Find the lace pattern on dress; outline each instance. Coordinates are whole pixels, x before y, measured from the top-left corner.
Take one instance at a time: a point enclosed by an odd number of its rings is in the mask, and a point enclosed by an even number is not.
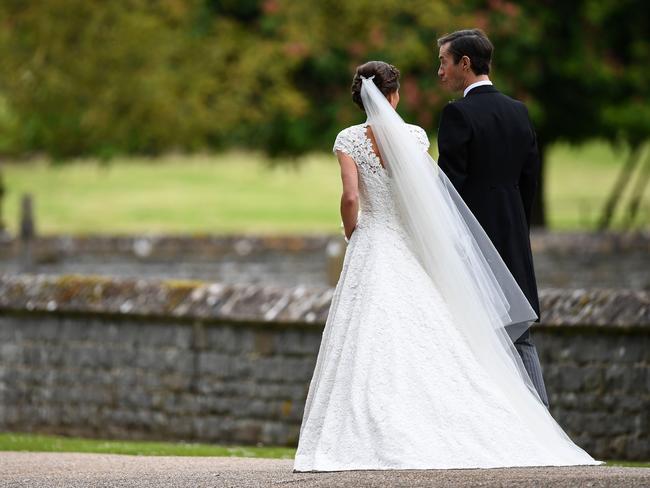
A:
[[[339,133],[336,138],[333,149],[334,154],[338,150],[350,156],[361,170],[375,174],[382,173],[385,171],[378,156],[374,151],[372,143],[366,132],[368,124],[364,123],[346,128]],[[421,127],[409,124],[409,128],[411,132],[415,137],[417,141],[425,151],[429,149],[429,141],[425,131]]]

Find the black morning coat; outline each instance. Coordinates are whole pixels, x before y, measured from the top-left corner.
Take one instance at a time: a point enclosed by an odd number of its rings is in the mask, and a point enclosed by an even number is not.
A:
[[[535,311],[539,317],[539,302],[529,237],[531,207],[539,178],[540,162],[535,132],[524,104],[501,93],[489,84],[472,88],[465,98],[448,103],[442,111],[438,135],[439,158],[438,163],[484,229]]]

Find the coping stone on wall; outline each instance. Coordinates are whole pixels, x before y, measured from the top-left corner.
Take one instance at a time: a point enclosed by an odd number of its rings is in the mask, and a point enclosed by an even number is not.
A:
[[[142,280],[81,275],[0,275],[0,311],[79,313],[170,317],[191,320],[247,322],[270,324],[325,324],[334,289],[330,287],[301,286],[285,287],[254,284],[225,284],[186,280]],[[650,291],[607,289],[543,289],[540,293],[542,315],[540,325],[549,327],[572,325],[595,326],[606,328],[650,328]]]
[[[283,287],[253,284],[225,284],[186,280],[140,280],[81,275],[0,275],[0,310],[30,312],[56,312],[169,317],[199,320],[245,322],[323,324],[326,319],[333,292],[333,288],[309,286]]]

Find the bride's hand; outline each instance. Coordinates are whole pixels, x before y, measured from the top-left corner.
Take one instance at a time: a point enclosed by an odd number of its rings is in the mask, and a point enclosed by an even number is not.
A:
[[[344,229],[343,223],[341,223],[342,232],[346,243],[348,243],[357,227],[356,224],[354,227],[350,233],[351,234],[347,235]]]

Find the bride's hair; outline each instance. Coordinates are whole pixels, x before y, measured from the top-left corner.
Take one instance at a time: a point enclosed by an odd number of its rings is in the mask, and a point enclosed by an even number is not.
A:
[[[384,96],[389,97],[387,96],[399,89],[399,81],[400,71],[394,66],[382,61],[369,61],[357,67],[354,76],[351,89],[352,95],[352,99],[361,109],[365,111],[361,97],[362,76],[366,78],[374,76],[373,81]]]

